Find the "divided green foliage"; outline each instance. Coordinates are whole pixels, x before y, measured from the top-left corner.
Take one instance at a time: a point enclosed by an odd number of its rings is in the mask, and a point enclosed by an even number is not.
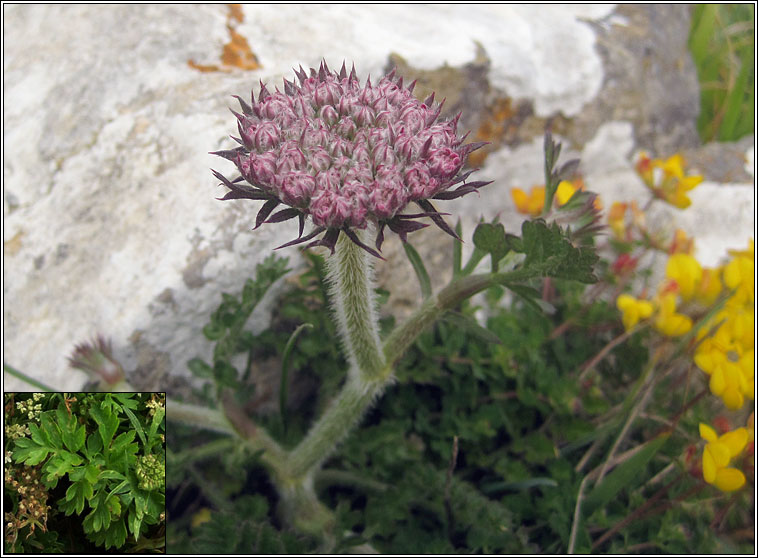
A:
[[[650,397],[659,415],[651,413],[624,429],[651,355],[642,333],[617,345],[622,332],[615,307],[600,295],[588,300],[584,284],[597,282],[592,234],[598,230],[590,196],[578,196],[575,207],[556,217],[547,203],[543,218],[525,222],[518,237],[496,222],[480,224],[474,233],[474,252],[464,266],[460,249],[453,249],[453,277],[464,282],[487,254],[501,284],[487,289],[481,308],[464,301],[419,335],[395,368],[395,379],[355,431],[342,442],[313,479],[320,501],[335,513],[336,528],[322,541],[299,539],[281,525],[276,508],[277,494],[257,456],[222,436],[198,441],[194,430],[177,426],[169,483],[181,496],[172,505],[178,516],[168,532],[172,551],[189,553],[286,553],[319,551],[405,553],[519,553],[564,554],[571,547],[576,553],[659,551],[681,553],[710,552],[724,548],[718,536],[704,532],[713,518],[692,517],[681,500],[704,483],[684,472],[658,508],[634,519],[634,515],[661,487],[649,480],[678,467],[692,440],[660,430],[686,403],[667,382],[674,382],[668,374]],[[301,389],[301,406],[286,408],[292,397],[285,391],[278,414],[256,414],[256,405],[247,406],[251,417],[286,447],[294,446],[344,380],[345,363],[339,354],[336,331],[327,311],[322,257],[305,252],[309,268],[289,283],[290,289],[281,294],[270,328],[257,335],[239,329],[234,344],[227,337],[241,304],[227,294],[214,318],[216,324],[231,315],[218,337],[212,365],[195,358],[188,365],[197,376],[213,380],[217,391],[226,386],[247,403],[255,386],[250,374],[252,362],[321,382],[316,396],[310,388]],[[561,176],[573,173],[576,161],[555,169],[561,149],[548,134],[545,142],[547,198],[551,200]],[[429,274],[414,249],[406,247],[424,297],[429,295]],[[635,448],[596,486],[597,471],[628,448]],[[240,374],[229,359],[240,352],[248,352],[248,367]],[[271,258],[259,272],[287,266]],[[598,531],[614,535],[599,542]],[[246,284],[267,284],[259,276]],[[290,390],[284,373],[280,385]],[[581,490],[585,508],[577,507]],[[205,400],[217,399],[206,389]],[[383,335],[392,320],[384,320]]]
[[[200,358],[193,358],[188,363],[189,370],[198,378],[209,380],[204,389],[195,393],[198,397],[215,406],[223,389],[229,389],[242,404],[255,397],[255,371],[263,362],[280,369],[286,364],[287,374],[281,378],[283,389],[280,396],[288,408],[292,400],[287,396],[288,384],[309,377],[318,377],[324,384],[316,397],[309,399],[303,408],[294,418],[288,415],[292,410],[280,409],[285,415],[266,417],[263,421],[269,431],[277,437],[292,441],[299,439],[308,423],[306,415],[314,413],[326,403],[339,385],[345,365],[337,341],[337,333],[329,312],[325,310],[328,290],[325,281],[324,259],[320,256],[305,252],[309,265],[307,270],[295,279],[299,283],[298,288],[288,290],[278,299],[275,321],[270,328],[256,336],[244,326],[255,306],[276,281],[289,271],[287,259],[271,255],[257,266],[256,276],[246,281],[241,297],[226,294],[207,327],[214,329],[226,319],[225,333],[216,338],[213,361],[209,363]],[[238,369],[239,363],[233,358],[246,353],[245,368]],[[290,344],[294,331],[298,332],[295,343]],[[285,354],[288,362],[282,362]]]
[[[484,252],[490,254],[492,261],[492,271],[496,272],[500,261],[511,249],[508,243],[504,227],[501,223],[482,223],[474,230],[473,241],[475,247]]]
[[[165,406],[165,400],[150,394],[45,394],[40,400],[45,410],[39,413],[39,424],[29,423],[30,436],[5,441],[12,454],[13,466],[30,465],[40,468],[43,485],[53,494],[59,495],[57,501],[47,500],[52,509],[39,519],[49,532],[59,528],[65,531],[66,553],[93,552],[96,548],[115,549],[142,548],[145,540],[154,536],[165,519],[165,500],[163,485],[155,482],[152,490],[143,490],[144,480],[137,479],[135,472],[140,445],[134,441],[138,436],[143,449],[156,465],[152,471],[162,479],[165,460]],[[35,548],[34,539],[45,529],[36,529],[26,533],[20,532],[13,545],[23,544],[25,548]],[[22,517],[26,508],[15,501],[11,514]],[[18,420],[15,416],[7,416],[13,404],[6,404],[6,423]],[[70,532],[72,523],[82,530],[78,540],[75,532]],[[80,516],[72,522],[66,516]]]
[[[521,237],[504,235],[509,251],[526,254],[518,265],[551,277],[550,314],[542,312],[547,304],[537,282],[505,284],[518,297],[504,298],[506,289],[494,288],[487,293],[486,321],[473,318],[477,308],[467,302],[423,333],[397,365],[395,382],[367,415],[358,430],[344,440],[315,481],[320,500],[336,512],[336,551],[351,553],[364,550],[363,544],[385,553],[565,553],[571,540],[577,497],[585,473],[601,464],[624,421],[616,414],[650,358],[642,335],[614,349],[579,382],[582,367],[620,333],[616,308],[604,300],[585,301],[582,280],[591,281],[595,261],[589,248],[575,246],[562,228],[537,220],[524,227]],[[177,458],[171,472],[171,486],[192,486],[197,496],[174,502],[177,518],[169,532],[169,545],[175,552],[316,552],[318,542],[299,539],[281,526],[276,511],[276,495],[257,459],[221,437],[197,441],[195,430],[175,427]],[[254,337],[248,348],[257,363],[281,354],[295,330],[305,322],[315,326],[302,333],[288,351],[291,372],[306,372],[321,382],[318,399],[306,397],[301,407],[286,409],[289,428],[284,434],[278,413],[253,417],[278,439],[291,446],[338,386],[345,368],[334,341],[336,335],[327,311],[321,257],[305,253],[310,265],[279,298],[271,328]],[[684,453],[686,439],[654,440],[661,424],[647,420],[626,441],[643,447],[637,457],[611,471],[598,489],[591,484],[585,494],[593,494],[576,527],[575,551],[590,553],[597,529],[610,529],[642,504],[659,488],[645,483]],[[679,505],[676,512],[641,518],[601,549],[622,553],[640,543],[664,551],[690,553],[721,548],[718,536],[702,533],[704,520],[688,516]],[[682,403],[664,389],[656,407],[674,413]],[[502,246],[476,246],[478,261],[493,250],[497,259],[505,250]],[[671,496],[671,502],[699,482],[687,477]],[[459,453],[448,483],[452,441],[457,435]],[[210,512],[210,520],[192,527],[201,510]],[[597,444],[583,470],[576,469],[593,444]],[[460,264],[460,276],[472,272],[474,265]],[[681,524],[698,536],[681,537]],[[495,227],[496,242],[504,238]]]
[[[597,278],[593,272],[593,267],[599,258],[592,246],[575,246],[557,223],[548,224],[543,220],[539,219],[531,221],[525,221],[522,226],[522,243],[517,251],[525,253],[526,257],[522,266],[527,269],[531,267],[539,271],[541,275],[551,277],[588,283],[596,282]]]
[[[213,512],[210,520],[197,528],[192,551],[202,554],[299,554],[314,550],[313,542],[286,531],[277,530],[268,519],[268,503],[265,498],[257,495],[239,497],[228,510]]]
[[[236,391],[245,381],[250,372],[251,360],[242,375],[230,361],[238,353],[251,351],[254,343],[252,333],[243,329],[254,310],[270,287],[289,271],[287,258],[279,258],[272,254],[256,267],[256,279],[248,279],[245,284],[239,297],[222,292],[222,304],[212,313],[210,321],[202,330],[208,340],[215,342],[212,365],[197,357],[188,362],[189,369],[199,378],[212,378],[215,388],[215,394],[206,394],[205,400],[216,401],[224,388],[232,388],[242,400],[253,394],[248,384],[240,391]]]

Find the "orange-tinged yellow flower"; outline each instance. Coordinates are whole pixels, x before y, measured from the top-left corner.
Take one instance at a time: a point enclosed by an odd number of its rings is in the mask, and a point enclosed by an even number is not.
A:
[[[517,210],[520,213],[536,217],[540,215],[544,207],[545,199],[545,186],[533,186],[528,193],[519,188],[511,188],[511,195]],[[573,196],[578,191],[583,190],[583,184],[581,180],[574,182],[564,180],[559,183],[556,191],[554,199],[559,206],[565,205]],[[594,203],[596,208],[600,208],[601,206],[598,198],[596,198]]]
[[[706,440],[703,456],[703,477],[706,482],[715,486],[721,490],[729,492],[737,490],[743,486],[746,480],[743,472],[729,465],[731,460],[742,452],[748,441],[749,435],[746,428],[742,427],[726,433],[720,436],[708,425],[700,423],[699,428],[701,437]]]
[[[542,212],[545,200],[545,190],[544,186],[533,186],[528,194],[519,188],[511,188],[511,195],[518,212],[526,215],[537,216]]]
[[[617,307],[622,313],[622,321],[626,331],[631,330],[640,320],[648,318],[653,314],[654,307],[651,302],[643,300],[639,300],[627,294],[622,294],[617,299],[616,303]]]
[[[610,227],[616,237],[622,240],[629,240],[630,235],[627,229],[629,224],[633,224],[640,229],[645,229],[645,214],[639,208],[635,200],[629,203],[621,202],[614,202],[609,209],[607,219]],[[631,222],[627,224],[627,209],[631,216]]]
[[[683,335],[690,331],[692,327],[692,321],[690,317],[676,312],[676,295],[673,293],[666,293],[659,296],[659,309],[655,321],[655,326],[658,331],[667,336],[674,337]]]
[[[620,202],[614,202],[609,209],[607,219],[610,227],[616,237],[620,239],[625,238],[626,234],[625,213],[626,215],[627,204]]]
[[[694,240],[692,237],[688,237],[687,233],[681,229],[676,229],[671,245],[669,247],[669,254],[683,253],[692,255],[694,251]]]
[[[638,155],[637,161],[635,165],[636,170],[645,183],[652,183],[653,179],[653,161],[645,151],[641,151]]]
[[[666,176],[680,179],[684,177],[684,170],[683,172],[684,160],[680,154],[676,154],[663,161],[656,159],[654,164],[663,170]]]
[[[643,151],[638,157],[636,168],[638,173],[648,188],[652,191],[655,196],[680,209],[688,207],[691,203],[687,193],[703,181],[703,177],[699,175],[685,176],[684,171],[685,160],[679,153],[674,155],[665,160],[649,158]]]
[[[720,277],[722,268],[718,268],[703,268],[701,280],[696,286],[694,294],[694,298],[706,306],[711,306],[716,300],[723,289]]]
[[[695,258],[688,254],[678,253],[672,255],[667,262],[666,271],[666,277],[675,280],[680,294],[684,300],[689,300],[695,292],[695,288],[702,278],[703,273],[702,268]]]

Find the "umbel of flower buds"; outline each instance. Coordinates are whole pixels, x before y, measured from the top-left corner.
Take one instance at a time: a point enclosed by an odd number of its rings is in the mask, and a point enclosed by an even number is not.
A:
[[[306,73],[301,67],[296,73],[299,84],[284,79],[284,90],[270,93],[262,82],[257,102],[253,94],[250,105],[237,96],[243,113],[233,112],[238,119],[239,148],[212,153],[233,161],[241,175],[230,181],[216,171],[212,171],[230,190],[222,199],[248,199],[265,201],[257,215],[255,226],[298,218],[300,223],[299,237],[281,247],[311,241],[307,246],[323,245],[333,250],[340,233],[344,233],[354,242],[377,257],[379,253],[361,242],[355,232],[373,223],[377,229],[376,248],[380,251],[386,226],[405,240],[408,233],[427,226],[415,220],[426,216],[450,235],[457,236],[429,200],[450,200],[476,190],[490,182],[465,182],[472,171],[462,172],[467,155],[484,143],[463,144],[465,137],[458,137],[456,129],[459,115],[448,121],[439,121],[442,104],[435,104],[433,93],[423,103],[411,95],[415,82],[406,88],[393,71],[372,85],[370,79],[361,87],[354,68],[348,75],[344,63],[340,72],[332,72],[323,61],[319,69]],[[309,215],[315,228],[303,237],[304,222]],[[414,202],[422,211],[410,214],[404,209]]]
[[[156,455],[146,455],[138,457],[135,463],[135,474],[139,481],[139,488],[150,491],[165,487],[165,464]]]

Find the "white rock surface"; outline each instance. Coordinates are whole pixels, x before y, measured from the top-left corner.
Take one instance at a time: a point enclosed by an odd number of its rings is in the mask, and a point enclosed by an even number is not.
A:
[[[185,360],[198,355],[208,358],[210,347],[199,332],[224,291],[235,292],[273,247],[295,236],[295,226],[266,226],[250,234],[256,208],[254,202],[216,202],[225,189],[216,188],[209,167],[231,174],[231,165],[206,152],[230,147],[235,124],[227,109],[231,94],[246,95],[259,78],[275,85],[295,67],[317,65],[323,56],[333,67],[353,60],[360,75],[379,76],[392,51],[420,69],[471,62],[479,40],[492,61],[489,79],[512,96],[531,99],[538,115],[577,113],[592,100],[604,79],[589,21],[611,16],[612,6],[599,6],[245,5],[243,22],[234,25],[263,65],[261,70],[201,73],[187,63],[218,64],[223,45],[230,40],[228,9],[222,5],[4,5],[3,316],[3,361],[65,391],[80,388],[84,376],[67,367],[66,358],[76,344],[100,332],[113,339],[116,356],[130,369],[143,360],[145,349],[168,361],[171,374],[186,375]],[[499,179],[478,198],[467,196],[461,210],[471,215],[512,211],[508,187],[541,182],[541,141],[491,155],[483,174]],[[631,181],[627,156],[631,133],[621,124],[603,131],[623,140],[610,148],[615,166],[602,170],[586,168],[590,188],[620,179]],[[5,390],[26,390],[26,385],[4,373]],[[256,328],[266,324],[265,307],[254,320]],[[284,252],[297,264],[297,251]]]

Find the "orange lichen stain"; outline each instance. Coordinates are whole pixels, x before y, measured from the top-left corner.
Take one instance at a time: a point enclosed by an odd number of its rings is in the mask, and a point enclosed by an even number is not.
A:
[[[221,57],[221,64],[200,64],[190,59],[187,64],[192,68],[202,72],[230,72],[234,69],[255,70],[262,67],[250,47],[245,37],[236,31],[235,26],[244,21],[244,15],[240,4],[228,4],[227,26],[230,36],[230,41],[224,45]]]
[[[229,11],[228,18],[234,20],[238,23],[242,23],[244,20],[244,15],[241,4],[228,4]]]
[[[18,231],[12,238],[4,242],[4,252],[11,256],[15,256],[20,250],[22,246],[22,239],[25,234],[24,231]]]
[[[506,122],[516,114],[511,101],[508,97],[503,99],[498,99],[488,109],[484,120],[480,125],[475,134],[475,141],[484,141],[493,143],[497,140],[503,137],[506,131]],[[489,153],[485,150],[477,150],[469,155],[468,162],[470,166],[481,166]]]
[[[228,26],[231,38],[230,42],[224,45],[222,57],[222,63],[227,66],[232,66],[246,70],[253,70],[261,68],[257,58],[251,50],[247,40],[230,26]]]

